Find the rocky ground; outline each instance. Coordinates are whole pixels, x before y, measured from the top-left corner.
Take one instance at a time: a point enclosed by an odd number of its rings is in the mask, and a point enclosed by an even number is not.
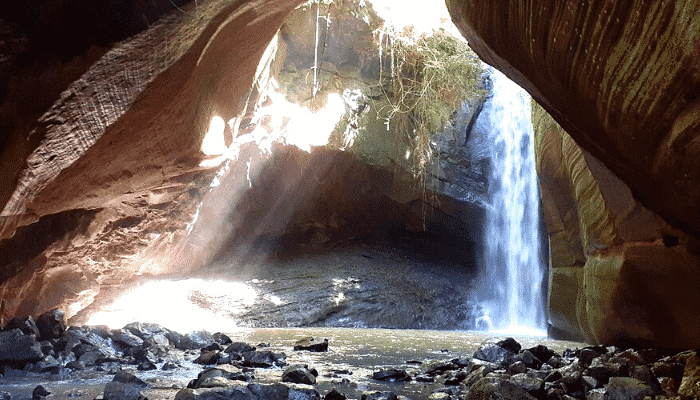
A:
[[[332,377],[337,386],[325,389],[316,386],[319,372],[314,366],[289,363],[287,355],[263,343],[255,346],[242,342],[234,342],[225,334],[200,331],[183,335],[155,324],[132,323],[121,329],[88,326],[67,328],[60,309],[39,316],[35,322],[31,317],[10,320],[0,334],[0,399],[50,399],[67,398],[116,399],[173,398],[177,400],[192,399],[345,399],[349,382],[362,380],[391,383],[384,391],[366,390],[361,395],[361,399],[406,399],[401,390],[403,385],[420,383],[432,387],[426,398],[435,399],[691,399],[700,396],[700,358],[695,350],[681,352],[661,349],[622,349],[617,347],[590,346],[558,353],[543,344],[524,349],[514,338],[486,340],[472,355],[426,360],[411,360],[389,368],[378,368],[369,376],[357,376],[346,370],[321,371],[325,377]],[[295,343],[290,352],[316,352],[332,358],[332,341],[307,338]],[[157,378],[192,364],[197,366],[199,373],[186,385],[164,385],[165,380]],[[40,383],[30,393],[21,393],[13,383],[30,378]],[[48,383],[60,380],[72,382],[73,388],[62,393],[51,393]],[[267,370],[281,370],[278,382],[262,382],[256,376],[264,376]],[[135,375],[152,372],[152,378],[145,381]]]

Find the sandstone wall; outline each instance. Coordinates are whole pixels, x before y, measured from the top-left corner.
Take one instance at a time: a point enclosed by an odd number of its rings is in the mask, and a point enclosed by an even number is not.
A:
[[[550,332],[554,336],[567,337],[594,343],[622,343],[674,347],[699,345],[700,340],[698,333],[700,309],[697,289],[700,284],[700,258],[688,250],[690,238],[636,201],[629,188],[592,155],[579,147],[567,133],[536,103],[533,107],[536,158],[545,217],[550,239],[550,260],[548,305]]]

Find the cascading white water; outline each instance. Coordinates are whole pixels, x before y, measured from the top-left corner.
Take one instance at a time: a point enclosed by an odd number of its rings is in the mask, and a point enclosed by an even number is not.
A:
[[[530,98],[526,92],[498,71],[492,69],[493,96],[485,103],[482,116],[489,119],[488,139],[491,146],[490,200],[491,204],[486,232],[486,248],[485,271],[478,286],[480,300],[484,306],[485,315],[480,328],[515,333],[545,335],[545,322],[542,289],[543,268],[540,256],[539,203],[536,172],[535,168]]]

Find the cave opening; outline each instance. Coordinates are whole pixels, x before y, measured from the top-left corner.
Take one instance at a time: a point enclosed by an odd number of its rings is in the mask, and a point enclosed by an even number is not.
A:
[[[489,74],[478,70],[458,100],[438,111],[449,118],[411,113],[423,106],[416,102],[406,110],[401,109],[411,92],[394,102],[397,68],[439,48],[443,57],[456,57],[466,46],[444,9],[438,8],[416,18],[402,4],[353,2],[309,2],[294,9],[260,57],[252,87],[242,99],[242,111],[234,116],[219,111],[220,106],[203,107],[194,122],[201,127],[199,158],[183,157],[153,170],[164,182],[138,191],[125,191],[102,207],[88,206],[48,215],[17,230],[19,234],[0,243],[4,271],[14,271],[3,282],[4,297],[20,296],[3,302],[3,318],[40,313],[54,307],[64,308],[70,324],[105,324],[114,329],[143,318],[186,329],[185,319],[207,314],[213,327],[228,319],[228,327],[284,327],[317,326],[456,330],[492,329],[478,322],[487,316],[477,279],[487,268],[485,240],[490,209],[491,144],[484,140],[490,129],[481,110],[492,95]],[[44,240],[24,251],[16,246],[28,235],[42,235]],[[139,179],[139,173],[124,167],[109,179]],[[421,119],[439,121],[440,128],[423,135]],[[422,60],[429,67],[448,65],[445,58]],[[203,318],[193,324],[205,329]],[[428,68],[412,77],[427,76]],[[200,90],[213,88],[208,80]],[[224,300],[244,307],[223,305]],[[439,112],[427,107],[422,112]]]

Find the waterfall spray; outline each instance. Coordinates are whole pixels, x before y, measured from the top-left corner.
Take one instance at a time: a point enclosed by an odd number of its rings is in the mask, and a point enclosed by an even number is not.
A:
[[[544,335],[545,323],[542,289],[543,267],[540,257],[539,202],[534,157],[533,136],[530,115],[530,98],[528,94],[498,71],[492,69],[493,97],[489,99],[482,112],[487,112],[490,123],[488,139],[491,146],[490,209],[486,234],[486,250],[485,271],[478,286],[479,297],[486,310],[480,328],[517,333]]]

